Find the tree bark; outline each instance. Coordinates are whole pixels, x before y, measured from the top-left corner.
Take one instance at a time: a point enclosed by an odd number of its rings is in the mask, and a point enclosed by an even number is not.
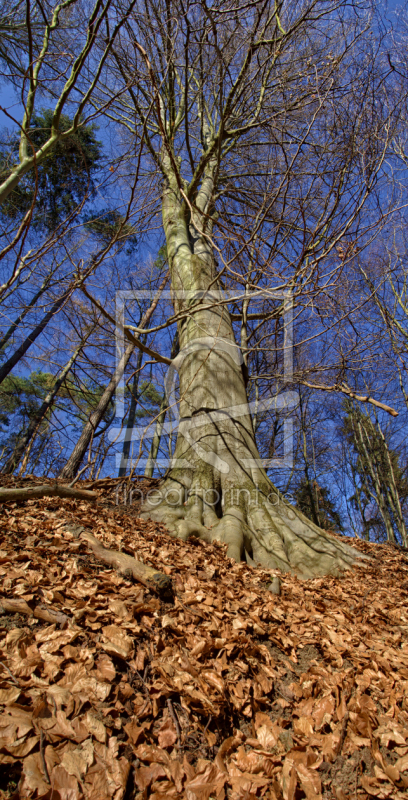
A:
[[[81,435],[76,444],[67,462],[59,474],[60,478],[69,480],[74,478],[80,467],[92,437],[101,421],[111,401],[118,384],[121,379],[136,345],[130,343],[126,348],[116,369],[102,395],[95,410],[91,414],[82,431]]]
[[[73,479],[77,473],[79,469],[91,440],[92,436],[95,432],[113,396],[118,384],[122,377],[136,345],[130,342],[127,346],[118,365],[95,410],[91,415],[84,427],[80,437],[73,450],[66,464],[60,473],[59,477],[66,479]],[[162,283],[152,303],[143,316],[140,325],[142,327],[147,325],[157,305],[158,301],[167,279],[167,276]],[[139,339],[141,335],[135,335],[134,338]]]
[[[66,486],[55,484],[47,484],[38,486],[20,488],[0,489],[0,503],[15,501],[19,502],[30,499],[34,499],[51,496],[52,497],[70,498],[93,501],[97,500],[98,496],[96,493],[88,490],[73,488]]]
[[[66,623],[69,624],[73,621],[64,613],[51,608],[33,604],[32,608],[24,599],[4,598],[0,596],[0,614],[7,612],[14,613],[24,614],[49,623],[55,623],[61,625]]]
[[[287,502],[269,480],[261,465],[247,399],[240,348],[235,343],[231,319],[226,306],[208,307],[212,299],[217,300],[219,287],[210,239],[215,162],[208,162],[195,204],[196,212],[186,208],[170,157],[164,152],[163,164],[167,177],[163,194],[163,222],[176,312],[190,311],[178,326],[180,352],[170,369],[169,386],[172,368],[178,370],[180,390],[180,421],[175,452],[175,462],[159,492],[145,503],[142,516],[164,522],[173,535],[183,540],[196,536],[208,541],[216,539],[228,544],[228,555],[238,561],[246,558],[249,562],[293,572],[304,578],[330,573],[334,574],[351,567],[360,556],[352,547],[323,531]],[[192,306],[201,302],[204,308],[191,314]]]
[[[0,385],[8,375],[26,353],[31,346],[44,330],[50,320],[56,314],[72,293],[73,287],[71,286],[54,302],[51,308],[43,318],[41,322],[33,330],[30,334],[15,351],[9,359],[0,366]]]
[[[119,468],[118,477],[125,477],[126,475],[128,463],[133,429],[135,421],[138,398],[138,389],[143,352],[139,349],[136,365],[136,370],[131,391],[131,398],[127,423],[120,467]]]
[[[164,393],[156,423],[154,434],[151,445],[149,455],[144,472],[144,477],[153,477],[154,468],[160,444],[168,403],[166,393]]]
[[[104,547],[102,543],[93,535],[91,531],[80,525],[68,523],[62,528],[65,530],[84,541],[97,559],[116,568],[119,572],[140,582],[157,593],[164,598],[169,598],[173,596],[173,585],[171,580],[168,576],[124,553],[109,549]]]
[[[26,449],[29,445],[31,440],[35,435],[41,422],[49,411],[62,384],[72,368],[84,343],[82,342],[75,350],[68,362],[60,372],[56,379],[52,388],[45,398],[37,412],[32,415],[26,431],[21,435],[16,444],[12,454],[6,462],[1,471],[2,474],[12,474],[17,467]]]
[[[50,282],[50,276],[47,276],[38,291],[33,296],[28,304],[23,309],[17,318],[12,324],[0,340],[0,352],[4,348],[17,329],[20,325],[22,321],[30,310],[30,309],[34,307],[39,299],[44,293],[48,287]]]

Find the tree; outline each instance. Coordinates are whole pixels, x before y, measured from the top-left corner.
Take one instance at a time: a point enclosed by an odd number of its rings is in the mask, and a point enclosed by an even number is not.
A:
[[[346,401],[345,406],[346,413],[343,425],[343,432],[349,444],[349,450],[354,456],[350,461],[351,475],[355,491],[351,498],[354,508],[360,514],[363,536],[368,539],[371,531],[376,538],[385,539],[394,544],[401,543],[407,548],[408,538],[404,510],[408,496],[408,485],[405,468],[401,465],[399,453],[390,447],[378,420],[374,423],[369,413],[363,411],[351,401]]]
[[[45,373],[41,371],[33,371],[28,377],[10,376],[3,381],[0,388],[0,422],[3,427],[1,432],[2,438],[11,427],[11,432],[7,437],[2,439],[2,456],[10,457],[30,424],[31,419],[36,416],[41,405],[53,381],[53,376],[49,373]]]
[[[160,446],[166,415],[169,409],[168,406],[168,399],[164,391],[160,404],[159,411],[156,417],[156,424],[147,461],[144,472],[145,477],[152,477],[153,475]],[[178,355],[179,349],[178,333],[177,330],[172,343],[171,353],[170,356],[172,361]]]
[[[338,532],[342,530],[340,515],[335,506],[330,496],[329,490],[325,487],[320,485],[316,480],[311,481],[306,477],[301,483],[295,493],[296,505],[306,516],[325,530],[334,530]]]
[[[68,460],[60,473],[59,477],[67,479],[71,479],[75,477],[80,467],[86,452],[107,409],[112,400],[115,391],[123,375],[136,346],[146,347],[139,342],[139,337],[130,336],[131,341],[127,345],[123,353],[109,382],[100,397],[97,405],[90,415],[84,426],[80,436]],[[142,317],[141,324],[146,325],[149,321],[157,305],[162,290],[167,279],[166,277],[156,296],[150,306]]]
[[[299,298],[321,279],[325,262],[336,243],[356,234],[361,211],[377,183],[392,121],[387,111],[384,82],[364,49],[363,26],[345,3],[320,0],[296,3],[256,2],[242,8],[233,1],[218,3],[145,0],[119,35],[112,56],[116,73],[129,85],[128,93],[113,103],[111,113],[131,136],[133,149],[144,150],[144,170],[151,162],[150,181],[157,180],[169,266],[181,352],[171,366],[178,371],[180,387],[180,423],[174,461],[159,495],[146,501],[143,514],[166,524],[174,536],[184,539],[192,535],[228,542],[228,553],[238,561],[246,554],[256,562],[309,576],[338,570],[353,563],[355,555],[347,545],[332,539],[286,502],[268,479],[259,459],[245,385],[245,335],[241,335],[244,359],[235,338],[234,322],[251,316],[247,291],[283,287]],[[235,310],[232,316],[220,290],[235,288]],[[287,304],[269,301],[269,319],[280,316]],[[135,330],[140,336],[153,331],[142,327]],[[382,97],[381,105],[372,103],[371,96]]]
[[[0,367],[0,385],[23,357],[34,342],[43,332],[49,322],[68,300],[73,291],[75,285],[71,285],[54,301],[51,307],[43,317],[42,319],[9,357]]]
[[[87,198],[92,198],[95,193],[94,173],[99,167],[101,155],[101,143],[95,138],[95,125],[80,125],[76,130],[72,119],[61,113],[60,122],[61,133],[69,132],[67,136],[57,141],[53,149],[48,153],[37,167],[26,173],[1,205],[2,213],[12,218],[19,218],[25,215],[30,209],[35,197],[32,224],[51,232]],[[43,147],[51,135],[53,120],[53,112],[49,109],[32,117],[28,127],[28,134],[32,145],[38,151]],[[10,169],[18,156],[19,139],[12,139],[8,151],[4,149],[0,156],[0,181],[10,173]]]
[[[42,422],[51,411],[55,399],[84,345],[82,341],[75,349],[67,363],[66,363],[53,382],[42,403],[38,409],[34,409],[30,416],[29,423],[25,430],[21,431],[16,441],[13,451],[1,469],[2,474],[11,474],[15,471],[24,455],[23,468],[24,469],[28,459],[30,444],[32,440],[36,435]]]
[[[18,159],[1,178],[0,185],[0,203],[4,202],[16,188],[25,175],[38,168],[58,144],[72,139],[89,123],[83,113],[93,101],[92,118],[99,113],[100,107],[96,98],[96,91],[110,51],[120,29],[124,25],[135,2],[122,6],[119,15],[110,2],[105,4],[98,0],[91,6],[75,0],[65,0],[57,3],[50,3],[46,8],[16,3],[10,15],[10,3],[4,2],[1,13],[3,45],[0,49],[0,57],[4,65],[3,75],[10,81],[16,80],[20,92],[22,86],[17,82],[24,76],[22,101],[25,108],[21,123]],[[54,99],[55,104],[48,117],[49,127],[46,135],[37,147],[31,136],[38,97]],[[62,115],[73,108],[72,124],[66,127],[62,124]],[[101,103],[102,109],[106,109],[106,98]],[[16,59],[18,63],[17,76],[15,71]]]
[[[28,302],[23,305],[23,307],[18,316],[0,338],[0,352],[4,351],[7,344],[14,334],[19,328],[22,322],[31,309],[35,307],[38,301],[43,295],[49,287],[52,281],[52,273],[49,273],[43,281],[41,285],[38,289],[32,296]]]

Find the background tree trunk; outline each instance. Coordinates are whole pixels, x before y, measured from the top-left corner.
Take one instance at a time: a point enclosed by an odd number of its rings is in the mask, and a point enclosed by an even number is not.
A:
[[[17,441],[13,452],[1,470],[2,474],[12,474],[17,467],[25,451],[29,446],[31,441],[35,436],[40,424],[50,409],[63,383],[73,366],[78,356],[84,345],[83,341],[77,347],[68,362],[58,375],[52,388],[45,397],[43,402],[37,412],[32,415],[26,431],[21,435]]]
[[[135,348],[135,344],[129,343],[126,348],[112,377],[102,395],[95,410],[93,411],[85,425],[79,438],[67,462],[61,471],[59,477],[65,479],[72,479],[76,476],[92,438],[96,431],[111,401],[119,382],[123,375],[127,365]]]
[[[54,302],[51,308],[43,318],[41,322],[37,325],[29,335],[0,368],[0,383],[2,383],[7,376],[17,364],[24,356],[30,347],[44,330],[48,323],[52,318],[61,308],[72,293],[74,287],[70,287]]]
[[[131,391],[131,398],[125,434],[121,463],[119,468],[118,477],[122,477],[126,476],[132,436],[135,421],[138,398],[138,389],[141,367],[143,356],[143,352],[139,350],[136,366],[136,370]]]
[[[168,406],[168,401],[166,392],[164,392],[158,416],[156,422],[155,430],[150,449],[149,456],[144,473],[145,477],[152,477],[154,472],[155,464],[159,449]],[[170,358],[173,360],[179,352],[179,342],[178,333],[177,331],[173,339]]]
[[[116,369],[95,410],[91,415],[84,427],[81,435],[73,450],[69,459],[64,467],[61,471],[59,477],[69,479],[74,478],[78,471],[90,443],[91,439],[104,415],[113,396],[118,384],[122,377],[136,345],[131,341],[127,346]],[[140,325],[142,327],[148,324],[151,317],[155,310],[161,294],[167,280],[167,276],[162,282],[150,306],[146,311],[141,320]],[[141,335],[137,335],[132,338],[139,340]]]

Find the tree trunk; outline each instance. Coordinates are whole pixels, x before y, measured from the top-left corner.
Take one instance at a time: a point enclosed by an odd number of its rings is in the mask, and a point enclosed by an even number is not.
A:
[[[138,399],[138,387],[141,367],[143,356],[143,352],[139,350],[136,366],[136,370],[131,391],[131,399],[128,418],[125,435],[122,454],[121,463],[119,468],[118,477],[125,477],[126,475],[129,457],[132,434],[134,426]]]
[[[44,293],[48,287],[50,282],[50,276],[47,276],[38,291],[33,296],[27,305],[23,309],[17,318],[5,333],[0,340],[0,351],[3,350],[7,343],[13,335],[27,314],[36,304],[39,299]]]
[[[92,437],[101,421],[111,401],[118,384],[121,379],[135,347],[131,342],[126,348],[116,369],[102,395],[96,408],[91,414],[82,431],[81,435],[74,448],[67,462],[58,476],[63,479],[73,479],[77,473],[80,467]]]
[[[162,435],[168,404],[166,393],[164,393],[160,407],[159,413],[157,417],[154,434],[144,472],[144,477],[153,477],[153,473]]]
[[[94,412],[91,415],[84,427],[80,438],[76,444],[72,453],[66,464],[60,473],[59,477],[66,479],[73,479],[77,473],[90,443],[92,436],[95,432],[113,396],[117,386],[122,377],[136,345],[133,343],[129,343],[125,350],[119,363]],[[141,327],[147,325],[157,305],[159,298],[167,280],[167,276],[162,282],[156,295],[150,306],[144,314],[140,323]],[[133,339],[139,339],[140,335],[135,335]]]
[[[174,402],[171,393],[171,372],[177,368],[180,387],[180,421],[173,465],[158,494],[148,499],[143,508],[143,516],[163,522],[173,535],[183,540],[195,535],[207,541],[216,539],[228,544],[228,555],[238,561],[246,558],[249,562],[293,572],[304,578],[330,573],[335,574],[352,565],[359,556],[353,548],[323,531],[296,509],[288,504],[270,481],[261,465],[247,399],[240,349],[235,342],[230,315],[226,307],[220,305],[208,308],[219,287],[210,241],[211,231],[211,205],[214,165],[208,165],[195,205],[198,215],[191,217],[182,200],[178,181],[174,176],[168,158],[163,158],[168,177],[163,194],[163,219],[176,313],[190,311],[178,325],[180,351],[169,371],[167,386],[169,403]],[[203,308],[191,314],[195,301],[198,308],[201,300]]]
[[[56,379],[52,388],[48,393],[39,409],[31,417],[27,430],[18,439],[13,452],[1,470],[1,474],[12,474],[18,466],[23,455],[31,440],[36,434],[40,424],[50,409],[59,390],[63,382],[72,368],[84,343],[82,342],[75,350],[68,362],[60,372]]]
[[[41,322],[33,330],[30,334],[15,351],[10,357],[0,368],[0,382],[1,384],[4,380],[25,354],[33,343],[44,330],[48,323],[66,301],[69,297],[73,290],[73,287],[70,287],[54,302],[51,308],[43,318]]]
[[[144,473],[144,477],[153,477],[154,468],[159,449],[168,406],[168,401],[166,393],[165,391],[164,393],[156,423],[155,430],[151,445],[149,454]],[[172,342],[171,357],[172,361],[175,358],[179,351],[179,345],[178,332],[176,332]]]

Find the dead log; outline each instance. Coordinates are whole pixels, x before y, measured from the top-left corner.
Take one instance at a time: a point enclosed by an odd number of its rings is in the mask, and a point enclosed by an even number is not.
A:
[[[52,484],[23,488],[0,489],[0,503],[12,501],[21,501],[29,499],[33,499],[50,496],[51,497],[56,496],[62,498],[68,498],[92,501],[96,500],[98,497],[97,493],[88,490],[73,488],[67,486],[56,484]]]
[[[0,597],[0,613],[17,613],[24,614],[49,623],[63,624],[72,622],[68,616],[62,612],[46,607],[38,605],[34,606],[33,608],[23,599],[6,598]]]
[[[106,548],[97,540],[90,530],[80,525],[68,523],[61,528],[65,530],[86,543],[97,559],[116,568],[122,574],[127,577],[133,577],[133,579],[143,584],[148,588],[154,591],[163,598],[169,599],[173,597],[173,587],[171,579],[166,575],[147,565],[124,553]]]

